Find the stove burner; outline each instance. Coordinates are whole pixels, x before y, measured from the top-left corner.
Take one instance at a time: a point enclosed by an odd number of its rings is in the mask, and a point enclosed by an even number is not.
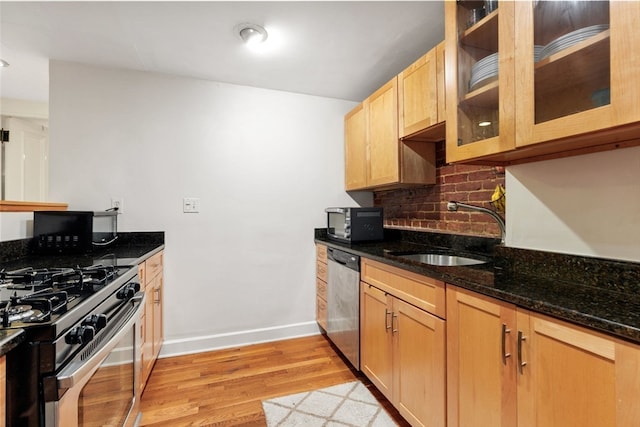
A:
[[[81,299],[100,290],[119,275],[117,266],[97,264],[88,267],[64,268],[51,268],[35,269],[30,267],[11,271],[0,270],[0,319],[3,327],[9,327],[13,322],[32,323],[45,322],[51,320],[51,315],[67,312],[68,303],[77,299]]]
[[[12,322],[33,323],[44,322],[49,320],[52,312],[60,312],[66,310],[66,297],[63,295],[55,295],[51,297],[45,294],[44,296],[30,297],[20,298],[22,297],[11,297],[11,301],[6,301],[0,302],[4,307],[0,309],[0,317],[2,320],[2,326],[7,327],[11,326]],[[53,302],[57,303],[54,308]]]
[[[18,290],[21,286],[48,286],[52,283],[66,276],[74,274],[75,270],[71,268],[35,269],[31,267],[10,271],[0,271],[0,280],[3,282],[11,283],[11,286],[16,286]]]
[[[4,310],[8,313],[8,322],[20,321],[27,322],[31,319],[36,319],[42,316],[42,312],[39,310],[35,310],[29,305],[17,305]]]

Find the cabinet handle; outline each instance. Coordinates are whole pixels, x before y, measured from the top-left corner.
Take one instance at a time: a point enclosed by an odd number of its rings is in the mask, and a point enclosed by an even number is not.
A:
[[[528,364],[521,359],[523,359],[522,354],[522,342],[526,340],[526,337],[524,336],[522,331],[518,331],[517,347],[518,357],[518,369],[520,374],[522,375],[523,373],[523,368]]]
[[[154,291],[155,295],[154,299],[154,303],[159,304],[161,300],[160,299],[160,288],[155,288]]]
[[[388,309],[385,308],[385,329],[388,330],[392,328],[393,322],[393,317],[391,320],[391,324],[390,326],[387,320],[389,315],[392,315],[392,312],[389,312]]]
[[[398,315],[394,313],[396,312],[392,312],[391,315],[392,315],[391,318],[392,334],[395,333],[399,332],[398,331],[397,327],[395,328],[393,327],[394,323],[394,319],[397,319]]]
[[[502,358],[503,364],[507,364],[507,358],[511,357],[511,353],[506,352],[506,334],[510,334],[511,330],[507,328],[507,325],[503,323],[502,326],[501,342],[502,354]]]

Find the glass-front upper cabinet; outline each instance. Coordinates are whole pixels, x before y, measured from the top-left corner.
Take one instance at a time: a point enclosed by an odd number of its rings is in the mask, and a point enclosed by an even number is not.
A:
[[[533,73],[534,111],[533,123],[538,124],[610,104],[611,67],[610,62],[610,19],[608,2],[600,1],[537,1],[527,7],[526,14],[532,13],[533,24],[528,36],[533,36]],[[523,48],[531,49],[530,39],[523,37]],[[531,70],[531,64],[528,60],[524,66]]]
[[[451,162],[507,151],[514,147],[514,109],[504,109],[503,106],[513,102],[514,88],[512,78],[513,74],[514,30],[513,22],[514,2],[484,1],[445,1],[445,42],[447,98],[447,160]]]
[[[490,163],[508,163],[530,158],[548,158],[572,152],[589,152],[603,146],[639,139],[640,133],[640,55],[634,54],[640,44],[640,1],[462,1],[446,2],[445,16],[446,22],[447,64],[448,123],[455,119],[456,126],[447,126],[447,161],[481,160]]]

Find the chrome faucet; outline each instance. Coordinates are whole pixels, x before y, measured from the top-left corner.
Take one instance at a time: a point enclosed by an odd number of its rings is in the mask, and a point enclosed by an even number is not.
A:
[[[458,211],[459,208],[485,213],[489,215],[497,222],[501,232],[501,244],[505,244],[506,229],[504,220],[495,212],[489,209],[482,207],[467,204],[455,201],[449,201],[447,204],[447,211]]]

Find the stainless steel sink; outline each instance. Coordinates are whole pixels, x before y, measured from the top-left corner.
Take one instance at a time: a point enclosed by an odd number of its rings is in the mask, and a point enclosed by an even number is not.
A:
[[[412,260],[431,265],[440,266],[462,266],[482,264],[487,262],[479,259],[471,258],[453,255],[432,253],[419,253],[417,254],[412,254],[396,255],[402,258]]]

